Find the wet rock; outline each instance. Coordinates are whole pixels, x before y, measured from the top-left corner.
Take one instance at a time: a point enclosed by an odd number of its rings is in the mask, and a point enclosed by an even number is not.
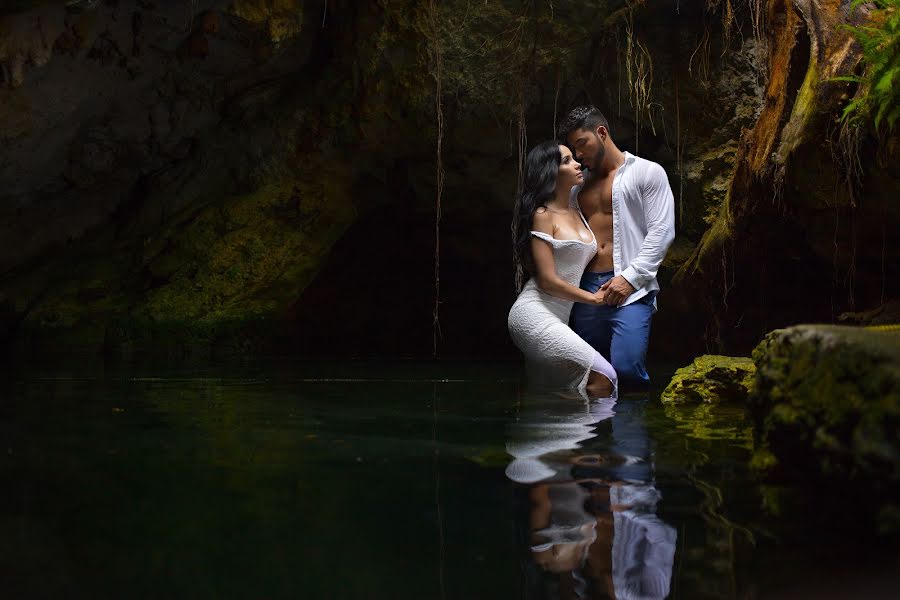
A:
[[[278,43],[300,33],[304,25],[305,3],[299,0],[276,0],[272,2],[257,0],[239,0],[231,5],[231,10],[234,15],[253,23],[263,25],[271,42]]]
[[[894,324],[900,323],[900,299],[893,299],[870,310],[858,312],[849,312],[843,313],[837,318],[842,324],[851,325],[862,325],[869,326],[888,327]]]
[[[177,51],[177,55],[181,60],[198,59],[205,59],[209,53],[209,43],[203,31],[199,29],[194,31],[182,42]]]
[[[753,380],[756,369],[751,358],[714,355],[705,355],[695,359],[689,366],[678,369],[660,399],[666,403],[716,404],[724,402],[744,402],[753,388]]]
[[[822,325],[803,325],[771,332],[753,353],[757,371],[756,386],[750,402],[758,443],[754,464],[775,473],[790,471],[792,480],[799,474],[808,477],[860,482],[863,486],[857,490],[877,497],[888,497],[897,490],[900,482],[900,332],[895,328],[868,328]],[[876,502],[876,506],[887,518],[893,508]]]
[[[0,18],[0,70],[7,85],[14,88],[21,86],[24,82],[26,66],[42,67],[48,63],[53,53],[54,42],[64,32],[64,13],[60,8],[48,5],[23,13]]]

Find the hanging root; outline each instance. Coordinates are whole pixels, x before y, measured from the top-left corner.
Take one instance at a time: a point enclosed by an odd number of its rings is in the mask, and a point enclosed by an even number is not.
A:
[[[678,203],[679,211],[679,228],[683,227],[684,206],[683,205],[683,184],[684,180],[683,163],[683,146],[681,140],[680,109],[679,84],[679,79],[677,70],[676,68],[674,76],[675,107],[676,117],[676,167],[679,179],[679,199]]]
[[[724,5],[722,13],[722,39],[723,45],[721,55],[723,58],[730,49],[733,28],[734,29],[736,27],[736,23],[732,4],[730,0],[724,0]]]
[[[697,46],[689,59],[688,68],[688,73],[693,74],[695,69],[694,64],[696,58],[697,64],[696,70],[699,81],[704,85],[708,84],[708,80],[710,61],[710,33],[708,23],[704,23],[703,32]]]
[[[633,28],[633,15],[629,13],[625,23],[626,39],[625,57],[624,57],[630,102],[634,111],[635,135],[635,152],[638,152],[638,141],[644,117],[646,116],[654,134],[656,133],[653,121],[651,99],[653,76],[653,65],[650,53],[644,44],[635,36]]]
[[[860,157],[861,131],[858,124],[844,121],[839,131],[838,142],[840,150],[840,157],[836,162],[843,167],[842,172],[850,199],[851,206],[855,208],[858,203],[859,192],[862,186],[862,179],[863,167]]]
[[[524,163],[525,153],[527,146],[527,132],[525,116],[525,82],[523,78],[521,85],[517,113],[518,180],[517,187],[517,197],[521,195],[524,178]],[[516,293],[520,292],[524,284],[525,275],[521,257],[516,256],[514,261],[515,269],[515,279]],[[511,229],[512,233],[513,247],[517,239],[517,229],[519,222],[517,211],[514,211]],[[518,208],[518,201],[516,204]]]
[[[556,70],[555,92],[554,101],[554,108],[553,119],[552,136],[555,138],[557,134],[557,116],[559,97],[561,82],[561,67],[560,63],[556,63]],[[552,10],[552,3],[551,8]]]
[[[439,317],[440,295],[440,235],[441,205],[444,183],[444,171],[442,159],[442,148],[444,128],[444,118],[442,98],[443,70],[443,51],[438,33],[438,18],[435,0],[429,0],[429,16],[431,20],[432,43],[431,52],[434,65],[435,91],[435,105],[437,129],[436,150],[436,204],[434,229],[435,239],[434,262],[434,293],[433,316],[433,356],[437,355],[438,342],[441,335]]]

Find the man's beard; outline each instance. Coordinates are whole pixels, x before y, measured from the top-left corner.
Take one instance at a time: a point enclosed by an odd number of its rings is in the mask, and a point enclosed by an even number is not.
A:
[[[599,145],[597,151],[594,156],[592,161],[594,169],[598,170],[600,165],[602,162],[606,151],[605,147],[598,138]]]
[[[582,170],[590,174],[596,173],[599,169],[600,164],[604,158],[606,150],[602,143],[594,155],[589,167],[586,162],[582,162]]]

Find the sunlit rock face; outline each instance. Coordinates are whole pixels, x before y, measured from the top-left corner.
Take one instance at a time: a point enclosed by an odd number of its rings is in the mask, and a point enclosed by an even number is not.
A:
[[[872,114],[848,127],[840,121],[843,108],[861,90],[835,78],[867,69],[848,25],[866,23],[868,10],[850,11],[847,2],[831,0],[813,4],[768,2],[766,46],[764,55],[765,103],[752,128],[743,131],[723,206],[697,250],[675,279],[695,289],[695,298],[711,322],[706,332],[711,345],[733,352],[748,352],[771,329],[800,322],[833,321],[844,311],[863,312],[875,310],[900,294],[897,272],[899,246],[885,233],[900,226],[900,210],[886,190],[900,185],[900,172],[897,168],[897,132],[875,134]]]

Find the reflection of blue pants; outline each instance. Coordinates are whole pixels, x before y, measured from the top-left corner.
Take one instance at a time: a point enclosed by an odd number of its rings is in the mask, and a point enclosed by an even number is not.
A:
[[[617,373],[620,380],[626,383],[646,384],[650,380],[645,368],[645,361],[650,329],[651,317],[654,310],[655,291],[637,301],[624,307],[575,303],[571,312],[570,325],[575,332],[611,362]],[[599,273],[585,271],[580,283],[581,288],[592,293],[597,291],[603,284],[614,276],[613,271]]]

